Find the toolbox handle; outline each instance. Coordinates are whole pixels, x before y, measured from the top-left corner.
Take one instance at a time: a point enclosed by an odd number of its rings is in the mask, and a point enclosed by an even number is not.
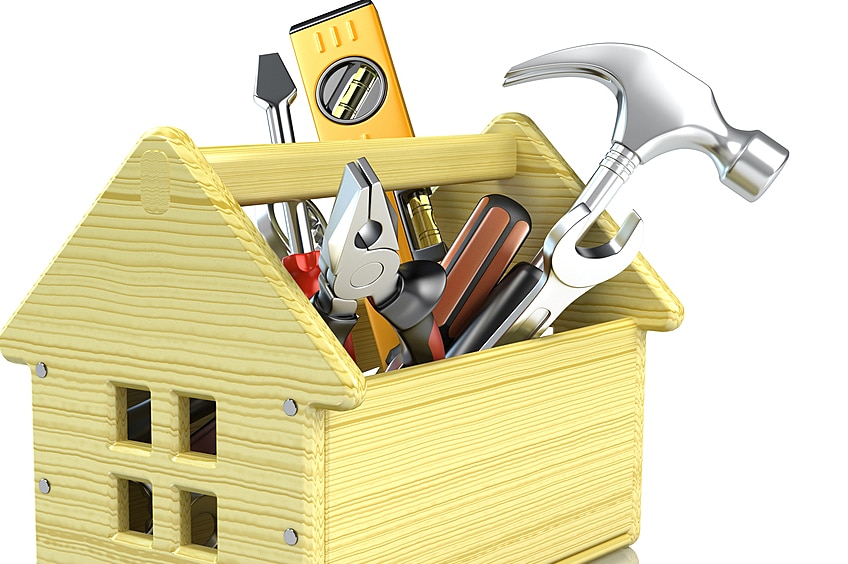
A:
[[[310,199],[335,196],[344,165],[364,156],[378,173],[385,191],[390,191],[510,178],[516,174],[516,138],[512,135],[487,133],[466,135],[310,142],[198,148],[239,203],[244,206],[270,203],[295,199]]]

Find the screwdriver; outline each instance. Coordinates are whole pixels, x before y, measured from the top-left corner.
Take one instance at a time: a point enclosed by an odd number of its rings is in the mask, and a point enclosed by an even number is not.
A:
[[[449,346],[466,328],[477,315],[486,299],[510,264],[531,230],[531,219],[529,214],[518,202],[504,195],[491,194],[483,197],[474,209],[441,263],[447,275],[445,290],[433,313],[436,322],[439,326],[445,346]]]
[[[283,227],[279,226],[273,204],[268,204],[266,215],[258,221],[261,230],[279,258],[314,251],[322,236],[326,221],[317,206],[310,200],[300,201],[292,200],[283,203]],[[297,94],[297,90],[291,77],[278,53],[260,55],[254,96],[257,102],[261,102],[265,105],[271,139],[272,143],[294,142],[294,133],[290,107]],[[298,206],[303,207],[307,225],[307,243],[304,242],[298,215]]]
[[[283,265],[310,300],[318,292],[320,269],[318,262],[320,251],[315,247],[322,242],[326,220],[313,202],[307,200],[302,202],[288,201],[283,204],[285,233],[280,228],[275,216],[273,204],[268,205],[267,214],[258,222],[267,240],[282,243],[284,255],[275,250],[282,260]],[[294,133],[289,104],[296,98],[297,89],[279,53],[260,55],[255,90],[255,98],[265,103],[272,143],[294,142]],[[297,212],[298,203],[303,205],[308,224],[309,241],[308,252],[303,242]],[[346,351],[355,359],[352,337],[348,334],[343,342]],[[281,107],[285,108],[285,128]]]
[[[511,269],[494,288],[481,306],[479,314],[452,343],[446,352],[446,359],[492,347],[513,322],[510,318],[515,311],[523,311],[533,296],[533,290],[544,281],[544,272],[529,262],[521,262]]]

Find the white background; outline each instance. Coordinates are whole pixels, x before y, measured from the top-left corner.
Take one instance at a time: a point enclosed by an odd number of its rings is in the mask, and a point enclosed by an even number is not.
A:
[[[739,129],[760,129],[790,149],[789,163],[766,195],[752,205],[724,188],[707,156],[688,150],[663,155],[639,168],[619,195],[611,212],[619,221],[632,206],[647,222],[643,253],[685,305],[687,318],[677,331],[648,336],[641,537],[633,547],[643,564],[848,562],[843,544],[848,524],[846,477],[846,397],[844,263],[846,188],[844,165],[845,98],[840,89],[846,51],[842,25],[824,2],[808,1],[794,5],[718,0],[708,3],[654,2],[485,2],[377,0],[380,13],[415,131],[418,136],[477,133],[497,114],[518,110],[534,119],[583,179],[588,179],[609,146],[616,113],[615,99],[602,85],[588,80],[559,79],[502,89],[502,76],[511,66],[547,52],[586,43],[621,42],[650,46],[710,85],[727,121]],[[0,325],[6,321],[142,134],[156,125],[183,128],[199,146],[265,143],[269,139],[264,113],[251,99],[258,54],[280,52],[290,70],[295,64],[288,36],[289,26],[345,4],[331,1],[221,2],[16,2],[4,9],[0,35],[2,154]],[[0,361],[3,504],[0,513],[0,546],[18,562],[35,561],[29,372],[26,367]],[[304,95],[292,104],[298,141],[316,140]]]

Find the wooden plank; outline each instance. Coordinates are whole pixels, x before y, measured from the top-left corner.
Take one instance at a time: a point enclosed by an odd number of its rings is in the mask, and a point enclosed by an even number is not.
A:
[[[550,562],[591,552],[610,539],[619,539],[608,550],[632,543],[638,535],[645,335],[632,320],[624,320],[370,377],[366,401],[353,411],[326,414],[327,563],[348,564],[397,560],[412,563]]]
[[[49,494],[37,496],[38,560],[57,564],[80,561],[102,564],[183,563],[187,556],[220,562],[305,563],[324,559],[323,409],[350,409],[362,402],[365,384],[361,373],[266,245],[255,227],[187,136],[176,130],[162,128],[141,141],[48,268],[0,336],[0,348],[6,358],[32,366],[41,361],[49,367],[46,379],[32,378],[36,479],[47,478],[53,486]],[[186,420],[178,414],[184,396],[214,399],[217,418],[217,457],[184,453]],[[204,548],[186,547],[186,490],[218,497],[219,548],[216,554]],[[119,441],[121,386],[150,390],[152,446],[146,447]],[[120,507],[122,478],[153,484],[153,539],[122,530],[127,515]],[[291,397],[300,405],[296,417],[285,416],[282,404]],[[281,536],[289,526],[299,533],[297,545],[289,546]]]
[[[512,177],[516,172],[515,138],[509,135],[472,135],[312,142],[285,144],[218,147],[205,147],[200,150],[241,206],[300,199],[310,199],[333,196],[337,193],[344,165],[361,157],[367,158],[387,191]]]
[[[365,386],[360,372],[237,203],[185,133],[165,127],[142,140],[48,268],[0,337],[0,347],[7,358],[23,362],[37,358],[38,349],[71,356],[95,352],[130,376],[137,366],[153,365],[174,370],[185,383],[208,378],[210,394],[227,384],[241,386],[259,384],[282,386],[299,395],[301,401],[332,408],[351,408],[360,403]],[[145,208],[142,194],[145,187],[143,168],[150,152],[160,152],[167,160],[166,194],[158,194],[153,214]]]

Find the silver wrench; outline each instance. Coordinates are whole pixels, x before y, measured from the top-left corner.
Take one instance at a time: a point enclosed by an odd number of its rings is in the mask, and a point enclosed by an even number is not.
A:
[[[515,318],[495,344],[500,345],[540,336],[572,302],[595,286],[613,277],[625,269],[638,254],[644,230],[644,223],[635,211],[630,213],[614,238],[602,245],[595,247],[582,247],[577,244],[601,212],[593,212],[586,203],[577,202],[554,226],[546,237],[542,250],[534,260],[533,266],[541,269],[543,275],[523,302],[525,306],[518,309]]]
[[[609,242],[595,247],[582,247],[577,244],[604,209],[592,210],[586,202],[597,201],[598,195],[588,188],[573,206],[551,229],[545,239],[541,250],[531,263],[519,263],[495,286],[477,316],[450,347],[445,356],[449,358],[476,351],[540,336],[572,302],[595,286],[615,276],[627,267],[637,255],[644,228],[642,220],[635,212],[631,212],[618,232]]]

